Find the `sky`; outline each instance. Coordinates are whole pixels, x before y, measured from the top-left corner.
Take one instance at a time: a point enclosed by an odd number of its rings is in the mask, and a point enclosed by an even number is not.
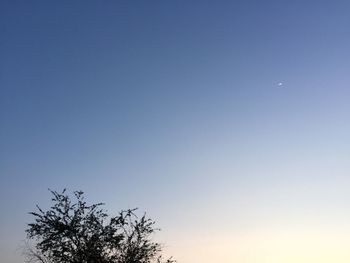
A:
[[[350,162],[350,73],[350,1],[208,1],[204,0],[132,1],[19,1],[2,0],[0,6],[0,261],[8,263],[25,262],[19,248],[25,238],[26,224],[33,220],[28,214],[38,204],[44,208],[49,206],[50,194],[48,190],[83,190],[90,202],[105,202],[109,213],[114,214],[123,209],[137,207],[155,220],[162,230],[154,238],[164,244],[164,254],[173,256],[180,263],[313,263],[348,263],[350,259]]]

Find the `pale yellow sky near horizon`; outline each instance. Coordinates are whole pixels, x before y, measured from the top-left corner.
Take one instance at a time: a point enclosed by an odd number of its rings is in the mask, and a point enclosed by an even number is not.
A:
[[[262,229],[263,228],[248,232],[233,233],[229,231],[223,237],[221,233],[216,236],[211,235],[205,236],[191,236],[189,232],[186,238],[175,237],[173,232],[167,241],[172,244],[166,244],[164,248],[167,254],[173,253],[175,259],[179,262],[210,263],[214,262],[227,263],[346,263],[350,262],[350,252],[349,248],[350,240],[350,230],[348,226],[311,225],[309,226],[305,225],[304,228],[297,226],[279,226]]]

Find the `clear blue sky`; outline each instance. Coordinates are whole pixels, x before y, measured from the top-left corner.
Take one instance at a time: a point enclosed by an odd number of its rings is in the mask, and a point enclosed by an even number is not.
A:
[[[0,202],[0,262],[19,263],[24,261],[16,249],[25,236],[24,229],[31,218],[27,214],[38,203],[45,207],[50,197],[47,188],[55,189],[84,190],[91,201],[104,201],[112,213],[128,207],[138,207],[155,219],[163,230],[158,237],[167,244],[167,252],[183,263],[208,262],[232,263],[349,262],[350,212],[350,137],[350,3],[346,1],[87,1],[4,1],[0,3]]]

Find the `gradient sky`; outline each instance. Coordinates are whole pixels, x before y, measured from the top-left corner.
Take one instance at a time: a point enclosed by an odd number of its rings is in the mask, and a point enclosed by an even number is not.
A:
[[[103,201],[112,214],[126,208],[138,207],[154,219],[163,230],[155,237],[165,244],[165,253],[173,256],[181,263],[330,263],[348,263],[350,259],[350,30],[350,1],[184,1],[17,1],[3,0],[0,4],[0,232],[0,262],[19,263],[24,261],[18,248],[25,237],[24,230],[32,218],[26,213],[35,209],[35,203],[47,208],[50,195],[47,189],[83,190],[91,202]]]

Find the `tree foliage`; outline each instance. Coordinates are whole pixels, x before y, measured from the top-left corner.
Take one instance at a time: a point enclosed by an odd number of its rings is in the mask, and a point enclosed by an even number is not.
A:
[[[29,224],[26,231],[28,239],[35,241],[35,247],[27,249],[27,257],[28,261],[34,261],[44,263],[150,263],[155,262],[159,263],[163,262],[161,253],[162,251],[160,244],[152,241],[151,237],[157,229],[154,226],[155,222],[144,215],[140,218],[135,215],[135,209],[124,210],[114,217],[110,217],[102,207],[104,203],[86,204],[83,191],[76,191],[73,198],[66,194],[65,189],[60,193],[50,190],[53,196],[52,199],[53,205],[46,212],[37,205],[37,211],[29,213],[35,217],[34,222]],[[169,263],[175,262],[170,258],[164,262]]]

